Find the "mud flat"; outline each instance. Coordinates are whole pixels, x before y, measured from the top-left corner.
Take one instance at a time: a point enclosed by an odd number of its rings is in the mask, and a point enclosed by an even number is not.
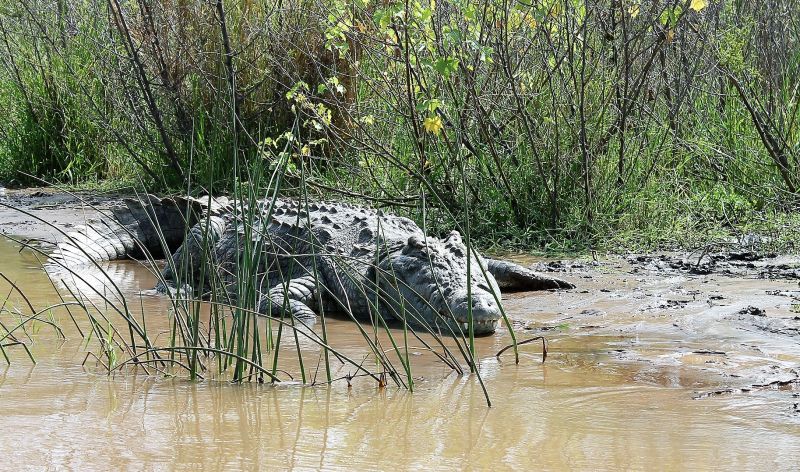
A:
[[[110,195],[94,195],[84,192],[72,194],[47,188],[30,188],[21,190],[3,189],[0,193],[0,235],[11,235],[27,239],[55,242],[61,237],[48,223],[54,224],[62,229],[67,230],[77,225],[84,224],[89,219],[98,217],[98,210],[106,209],[115,202],[120,201],[121,197]],[[4,205],[10,205],[25,212],[19,211]]]
[[[522,327],[529,333],[570,333],[578,339],[583,336],[620,336],[624,338],[608,353],[620,362],[638,362],[653,366],[653,375],[665,368],[686,368],[698,375],[696,397],[769,390],[785,392],[783,408],[787,414],[796,414],[797,393],[800,389],[800,288],[796,279],[800,269],[800,258],[792,256],[763,255],[750,251],[702,254],[666,254],[613,256],[601,261],[556,261],[533,263],[539,270],[563,273],[580,288],[562,296],[562,304],[554,314],[553,307],[541,308],[533,321]],[[675,385],[690,386],[685,381],[675,378]],[[515,297],[508,304],[516,304]]]
[[[543,364],[539,344],[521,346],[521,363],[493,355],[511,341],[506,329],[476,340],[481,372],[494,405],[488,409],[476,379],[452,374],[424,352],[413,352],[418,387],[414,393],[364,384],[309,388],[238,385],[212,381],[199,382],[140,375],[106,375],[81,364],[86,354],[82,340],[72,335],[64,342],[45,329],[34,337],[35,367],[17,352],[8,367],[0,360],[0,428],[7,432],[0,444],[0,455],[6,463],[36,468],[234,469],[291,468],[336,470],[400,468],[475,469],[612,469],[707,470],[712,469],[795,470],[800,451],[800,287],[795,274],[800,258],[726,248],[726,252],[615,255],[592,260],[545,261],[528,258],[514,258],[541,271],[553,272],[577,285],[577,290],[506,295],[504,303],[520,340],[542,335],[548,339],[549,356]],[[8,239],[0,239],[0,270],[23,287],[36,306],[56,302],[53,287],[33,255]],[[135,262],[115,262],[107,267],[122,290],[140,303],[151,328],[167,330],[167,303],[161,296],[137,296],[154,285],[153,275]],[[8,201],[45,220],[73,226],[98,215],[68,196],[31,193],[8,194]],[[9,234],[52,241],[57,235],[34,219],[0,207],[0,229]],[[358,349],[352,323],[333,319],[328,323],[332,342]],[[112,197],[95,201],[101,208],[114,202]],[[0,293],[10,292],[0,281]]]

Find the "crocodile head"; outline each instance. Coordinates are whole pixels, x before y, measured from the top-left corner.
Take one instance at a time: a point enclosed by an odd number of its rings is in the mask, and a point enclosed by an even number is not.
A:
[[[380,274],[379,281],[381,293],[389,303],[384,303],[382,313],[385,318],[406,318],[412,325],[428,327],[435,332],[459,334],[468,332],[468,321],[471,313],[475,334],[485,334],[494,332],[502,315],[497,302],[500,296],[500,290],[493,276],[485,270],[487,264],[474,252],[470,255],[458,231],[453,231],[444,239],[431,238],[418,234],[410,236],[406,243],[387,252],[379,264]],[[470,263],[470,278],[467,277],[468,256]]]

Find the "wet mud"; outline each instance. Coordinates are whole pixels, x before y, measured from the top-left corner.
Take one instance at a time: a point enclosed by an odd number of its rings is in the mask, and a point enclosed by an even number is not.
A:
[[[101,195],[84,192],[70,193],[47,188],[30,188],[28,189],[1,189],[0,194],[0,235],[12,236],[27,241],[51,243],[61,239],[62,235],[50,225],[54,224],[64,231],[100,217],[100,213],[121,200],[121,196],[113,194]]]
[[[716,379],[731,386],[718,390],[732,393],[768,389],[787,391],[788,404],[800,389],[800,292],[795,273],[800,266],[800,258],[747,251],[732,251],[706,254],[670,254],[613,256],[601,261],[556,261],[534,263],[538,270],[568,274],[585,282],[574,282],[580,287],[569,296],[582,295],[586,299],[574,301],[573,310],[558,313],[553,321],[542,326],[539,321],[523,327],[531,333],[543,333],[565,327],[590,334],[635,333],[638,347],[614,349],[614,356],[621,360],[644,362],[657,366],[678,364],[695,366],[708,379]],[[649,345],[641,340],[648,338],[663,340]],[[695,398],[707,396],[709,392],[698,389]],[[655,349],[659,343],[664,349]]]

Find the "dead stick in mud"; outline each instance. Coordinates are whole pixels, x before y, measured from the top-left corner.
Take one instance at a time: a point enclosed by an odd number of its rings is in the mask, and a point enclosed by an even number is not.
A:
[[[520,346],[526,344],[539,340],[543,341],[542,342],[542,362],[545,362],[547,355],[547,344],[546,339],[542,336],[539,336],[512,344],[509,345],[500,350],[494,357],[499,358],[504,352],[516,346]]]

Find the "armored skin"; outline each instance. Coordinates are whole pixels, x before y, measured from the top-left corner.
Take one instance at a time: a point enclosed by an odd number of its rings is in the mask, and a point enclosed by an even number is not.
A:
[[[467,334],[471,317],[475,335],[494,332],[502,315],[500,304],[500,289],[517,291],[573,288],[569,282],[540,275],[514,263],[485,258],[467,248],[456,230],[441,239],[426,236],[413,220],[364,207],[338,202],[300,204],[291,200],[263,200],[248,208],[222,199],[177,197],[161,199],[150,196],[140,200],[129,200],[101,220],[70,234],[51,257],[51,264],[67,267],[94,261],[166,255],[170,257],[157,288],[161,291],[190,290],[197,296],[208,296],[213,289],[234,300],[245,296],[254,297],[259,313],[308,319],[323,313],[346,313],[363,320],[406,320],[412,327],[443,334]],[[251,277],[248,294],[240,294],[241,277]]]

